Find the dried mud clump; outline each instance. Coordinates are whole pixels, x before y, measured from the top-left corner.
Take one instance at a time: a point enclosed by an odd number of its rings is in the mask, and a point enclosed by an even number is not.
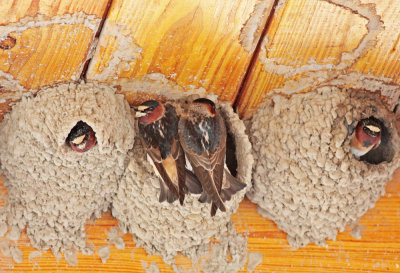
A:
[[[98,217],[109,208],[113,197],[117,190],[117,182],[123,174],[128,163],[127,153],[134,145],[134,121],[128,104],[122,95],[118,95],[109,87],[96,84],[63,84],[58,86],[40,91],[36,96],[24,97],[4,119],[0,126],[0,152],[1,166],[6,176],[5,185],[8,191],[8,199],[1,213],[6,218],[7,224],[22,229],[26,226],[28,235],[33,246],[39,249],[52,249],[56,255],[59,251],[74,253],[85,249],[85,224],[90,217]],[[84,152],[77,152],[65,143],[72,128],[80,121],[86,122],[95,133],[96,143],[91,149]]]
[[[386,183],[400,163],[398,154],[399,140],[398,132],[394,128],[394,114],[382,104],[378,94],[333,87],[323,87],[305,94],[297,94],[288,99],[279,95],[274,95],[266,100],[252,119],[250,129],[250,138],[253,145],[253,153],[256,163],[253,169],[253,188],[248,192],[248,197],[257,204],[260,214],[276,222],[279,228],[286,232],[289,243],[294,247],[304,246],[312,242],[322,246],[326,239],[335,239],[338,231],[343,231],[346,225],[355,221],[374,205],[380,196],[384,194]],[[380,119],[384,125],[381,146],[357,160],[350,151],[350,140],[354,132],[353,128],[359,120],[371,116]]]
[[[251,152],[251,146],[245,131],[245,127],[243,123],[233,111],[229,104],[222,103],[219,109],[226,122],[228,131],[232,132],[235,149],[234,153],[237,160],[237,178],[243,182],[247,183],[248,187],[235,194],[230,201],[225,203],[227,209],[225,213],[218,211],[214,217],[210,217],[210,204],[203,204],[198,201],[200,194],[187,194],[182,207],[177,200],[171,204],[166,202],[160,203],[158,199],[159,195],[159,179],[146,159],[146,154],[139,141],[135,141],[135,147],[130,153],[131,161],[124,176],[119,183],[118,192],[113,202],[112,214],[119,220],[119,224],[122,230],[133,234],[138,245],[143,247],[151,254],[159,254],[168,262],[180,251],[184,251],[209,242],[210,238],[227,232],[227,225],[230,221],[231,215],[237,210],[239,202],[243,199],[246,191],[250,184],[253,159]]]

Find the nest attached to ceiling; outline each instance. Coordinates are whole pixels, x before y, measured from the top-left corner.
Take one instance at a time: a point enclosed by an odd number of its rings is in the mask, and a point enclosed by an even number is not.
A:
[[[334,87],[323,87],[305,94],[296,94],[289,98],[278,95],[274,95],[266,99],[252,118],[250,128],[250,139],[253,145],[253,153],[256,163],[253,169],[253,187],[248,194],[248,198],[258,204],[259,213],[276,222],[279,228],[286,232],[290,244],[295,247],[304,246],[312,242],[322,246],[326,239],[335,239],[338,231],[343,231],[347,224],[357,221],[385,192],[386,181],[390,180],[395,169],[399,167],[399,136],[395,126],[395,115],[381,102],[379,94]],[[383,123],[381,145],[358,159],[350,152],[350,140],[353,133],[353,126],[360,120],[373,116]]]
[[[127,153],[134,145],[134,122],[129,105],[122,95],[115,94],[114,90],[107,86],[96,84],[75,84],[71,83],[43,89],[34,96],[25,97],[13,107],[12,111],[6,115],[0,126],[0,150],[1,166],[6,176],[5,184],[9,196],[3,211],[8,225],[22,229],[26,226],[28,235],[33,246],[39,249],[51,248],[53,252],[85,250],[85,224],[90,217],[101,217],[101,213],[107,211],[117,190],[117,182],[123,174],[129,161]],[[88,151],[82,153],[75,151],[65,141],[79,122],[83,122],[93,131],[91,137],[95,137],[95,143],[86,147]]]
[[[251,170],[253,159],[251,152],[251,145],[245,132],[245,127],[243,123],[233,111],[229,103],[221,103],[218,109],[225,120],[228,134],[227,139],[227,165],[233,175],[243,182],[247,184],[246,188],[233,195],[230,201],[225,202],[227,212],[218,211],[214,217],[210,216],[210,204],[198,202],[200,194],[187,194],[183,206],[180,205],[178,200],[172,203],[158,201],[160,191],[159,180],[150,164],[146,159],[146,152],[137,138],[134,149],[130,153],[131,161],[124,176],[120,181],[117,195],[113,202],[113,215],[119,220],[119,224],[122,230],[133,234],[138,245],[145,247],[149,253],[158,254],[166,258],[174,257],[178,251],[183,251],[202,244],[208,243],[210,238],[225,233],[231,216],[237,209],[251,183]]]

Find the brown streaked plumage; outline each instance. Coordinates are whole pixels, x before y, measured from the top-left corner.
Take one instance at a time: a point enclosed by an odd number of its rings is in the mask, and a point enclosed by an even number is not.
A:
[[[147,152],[156,170],[160,177],[160,190],[159,202],[166,201],[172,204],[177,198],[182,206],[186,192],[199,193],[201,190],[199,183],[193,180],[193,175],[187,175],[184,152],[178,140],[177,129],[179,119],[173,106],[167,103],[163,104],[157,101],[147,101],[135,108],[136,112],[137,124],[141,141]]]
[[[214,103],[210,100],[201,98],[193,101],[190,105],[186,113],[181,117],[178,128],[179,138],[186,155],[193,169],[194,173],[200,181],[204,191],[199,200],[201,202],[211,202],[211,215],[214,216],[217,210],[226,211],[224,200],[230,200],[232,194],[245,187],[246,185],[235,179],[229,174],[224,175],[225,165],[226,139],[227,136],[225,123],[221,115],[216,111]]]
[[[246,184],[238,180],[238,179],[231,175],[231,173],[227,170],[225,165],[224,175],[222,183],[221,193],[220,194],[221,198],[224,202],[227,201],[231,200],[232,195],[246,187]],[[201,203],[205,203],[205,202],[209,203],[212,201],[210,197],[205,193],[207,192],[202,192],[201,196],[200,196],[199,200]]]

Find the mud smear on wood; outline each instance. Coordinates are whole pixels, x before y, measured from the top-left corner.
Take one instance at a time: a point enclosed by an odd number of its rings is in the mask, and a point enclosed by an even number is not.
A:
[[[248,254],[247,241],[247,237],[241,234],[238,234],[235,229],[232,222],[228,222],[227,229],[224,233],[219,234],[215,238],[217,242],[215,242],[208,244],[204,244],[188,249],[181,253],[192,260],[192,264],[190,269],[184,269],[174,263],[170,263],[175,272],[180,273],[223,273],[230,272],[234,273],[244,269],[247,259]],[[248,266],[253,267],[250,260]]]
[[[125,95],[127,100],[132,104],[139,104],[150,99],[159,99],[163,101],[180,99],[184,94],[185,96],[196,95],[206,97],[206,96],[213,100],[216,100],[217,96],[212,94],[209,94],[205,88],[197,88],[193,86],[188,86],[182,87],[175,82],[167,78],[164,74],[158,73],[151,73],[139,78],[131,79],[121,78],[113,80],[109,84],[117,89],[121,93]]]
[[[28,29],[33,28],[38,28],[45,27],[51,25],[69,25],[82,24],[83,26],[92,30],[95,35],[99,24],[101,20],[94,15],[88,15],[83,12],[77,12],[73,14],[68,14],[56,16],[51,17],[40,14],[34,17],[26,17],[22,18],[17,22],[10,23],[4,26],[0,26],[0,38],[6,37],[10,33],[20,33]]]
[[[146,261],[141,261],[143,269],[146,273],[160,273],[158,265],[154,262],[151,262],[149,266]]]
[[[361,58],[366,55],[368,51],[374,47],[377,43],[377,37],[384,29],[383,23],[380,16],[376,14],[375,4],[363,4],[359,1],[335,0],[324,0],[327,2],[350,11],[354,14],[367,20],[366,27],[367,31],[356,47],[352,50],[348,52],[343,52],[340,57],[338,64],[318,64],[314,59],[309,60],[309,64],[301,65],[300,66],[279,64],[279,60],[272,58],[267,58],[267,51],[268,37],[266,36],[263,42],[259,56],[259,60],[264,66],[266,72],[273,74],[282,75],[285,77],[292,77],[298,75],[304,75],[299,79],[286,81],[282,87],[274,89],[268,92],[275,93],[280,93],[289,95],[303,91],[307,91],[314,87],[341,75]]]
[[[75,12],[77,13],[55,16],[51,17],[40,14],[34,17],[29,17],[29,16],[22,18],[17,22],[10,23],[0,27],[0,40],[4,40],[13,35],[21,33],[29,29],[36,28],[42,28],[54,25],[80,25],[91,30],[94,37],[101,20],[94,15],[88,15],[82,12]],[[38,90],[28,89],[21,85],[20,81],[8,73],[0,70],[0,103],[6,103],[11,106],[15,101],[19,101],[22,97],[24,93],[34,93]],[[11,62],[16,61],[10,59],[10,55],[4,55],[6,58],[5,62]],[[78,76],[83,68],[84,62],[77,74]],[[18,41],[16,41],[16,42],[18,46]],[[0,114],[3,114],[2,110]],[[78,79],[77,75],[75,78]]]
[[[108,237],[107,241],[108,239],[109,244],[114,244],[114,246],[118,249],[122,250],[125,249],[125,244],[122,238],[118,234],[118,228],[114,227],[107,233]]]
[[[252,272],[256,269],[257,266],[261,263],[263,258],[262,253],[254,252],[252,252],[248,254],[248,258],[247,271],[251,273]]]
[[[110,249],[108,245],[104,245],[106,246],[101,246],[98,250],[97,252],[99,256],[100,257],[103,264],[107,262],[107,261],[110,257]]]
[[[259,0],[255,5],[253,10],[243,27],[239,36],[240,42],[244,49],[250,53],[254,51],[260,38],[267,19],[275,1],[273,0]]]
[[[0,79],[1,85],[0,92],[1,90],[0,97],[1,101],[8,99],[20,99],[22,96],[22,92],[25,91],[29,91],[24,88],[24,87],[20,85],[19,81],[17,80],[11,75],[7,73],[0,70]]]
[[[121,72],[128,71],[130,70],[132,65],[136,63],[136,60],[141,59],[142,48],[137,43],[131,36],[130,30],[121,24],[119,23],[113,23],[108,20],[106,20],[102,31],[99,38],[99,42],[97,45],[97,49],[91,62],[90,62],[88,70],[91,75],[91,79],[103,82],[115,79],[119,76]],[[110,60],[106,61],[100,57],[104,54],[104,50],[110,43],[114,44],[115,49]],[[99,60],[99,63],[96,63],[92,60]]]
[[[100,25],[101,19],[96,17],[95,15],[88,15],[82,12],[77,12],[73,14],[68,14],[56,16],[51,17],[40,14],[34,17],[25,17],[16,22],[11,23],[4,26],[0,26],[0,39],[5,39],[10,36],[10,33],[14,34],[23,32],[26,30],[34,28],[42,28],[47,27],[53,25],[83,25],[83,27],[91,30],[93,38],[95,35],[97,30],[99,25]],[[83,61],[78,74],[79,75],[83,69],[84,63]],[[75,80],[77,80],[79,76],[75,76]],[[91,57],[89,53],[87,58]],[[15,90],[13,89],[7,89],[10,90]]]

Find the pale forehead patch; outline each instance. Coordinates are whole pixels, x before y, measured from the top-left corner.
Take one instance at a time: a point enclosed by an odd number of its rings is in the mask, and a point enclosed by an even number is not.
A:
[[[139,105],[137,109],[140,111],[143,111],[149,108],[149,106],[141,105],[140,106]]]
[[[379,127],[372,125],[367,125],[366,127],[373,132],[379,133],[381,130]]]
[[[81,144],[85,137],[85,135],[82,135],[72,140],[72,143],[77,145]]]

